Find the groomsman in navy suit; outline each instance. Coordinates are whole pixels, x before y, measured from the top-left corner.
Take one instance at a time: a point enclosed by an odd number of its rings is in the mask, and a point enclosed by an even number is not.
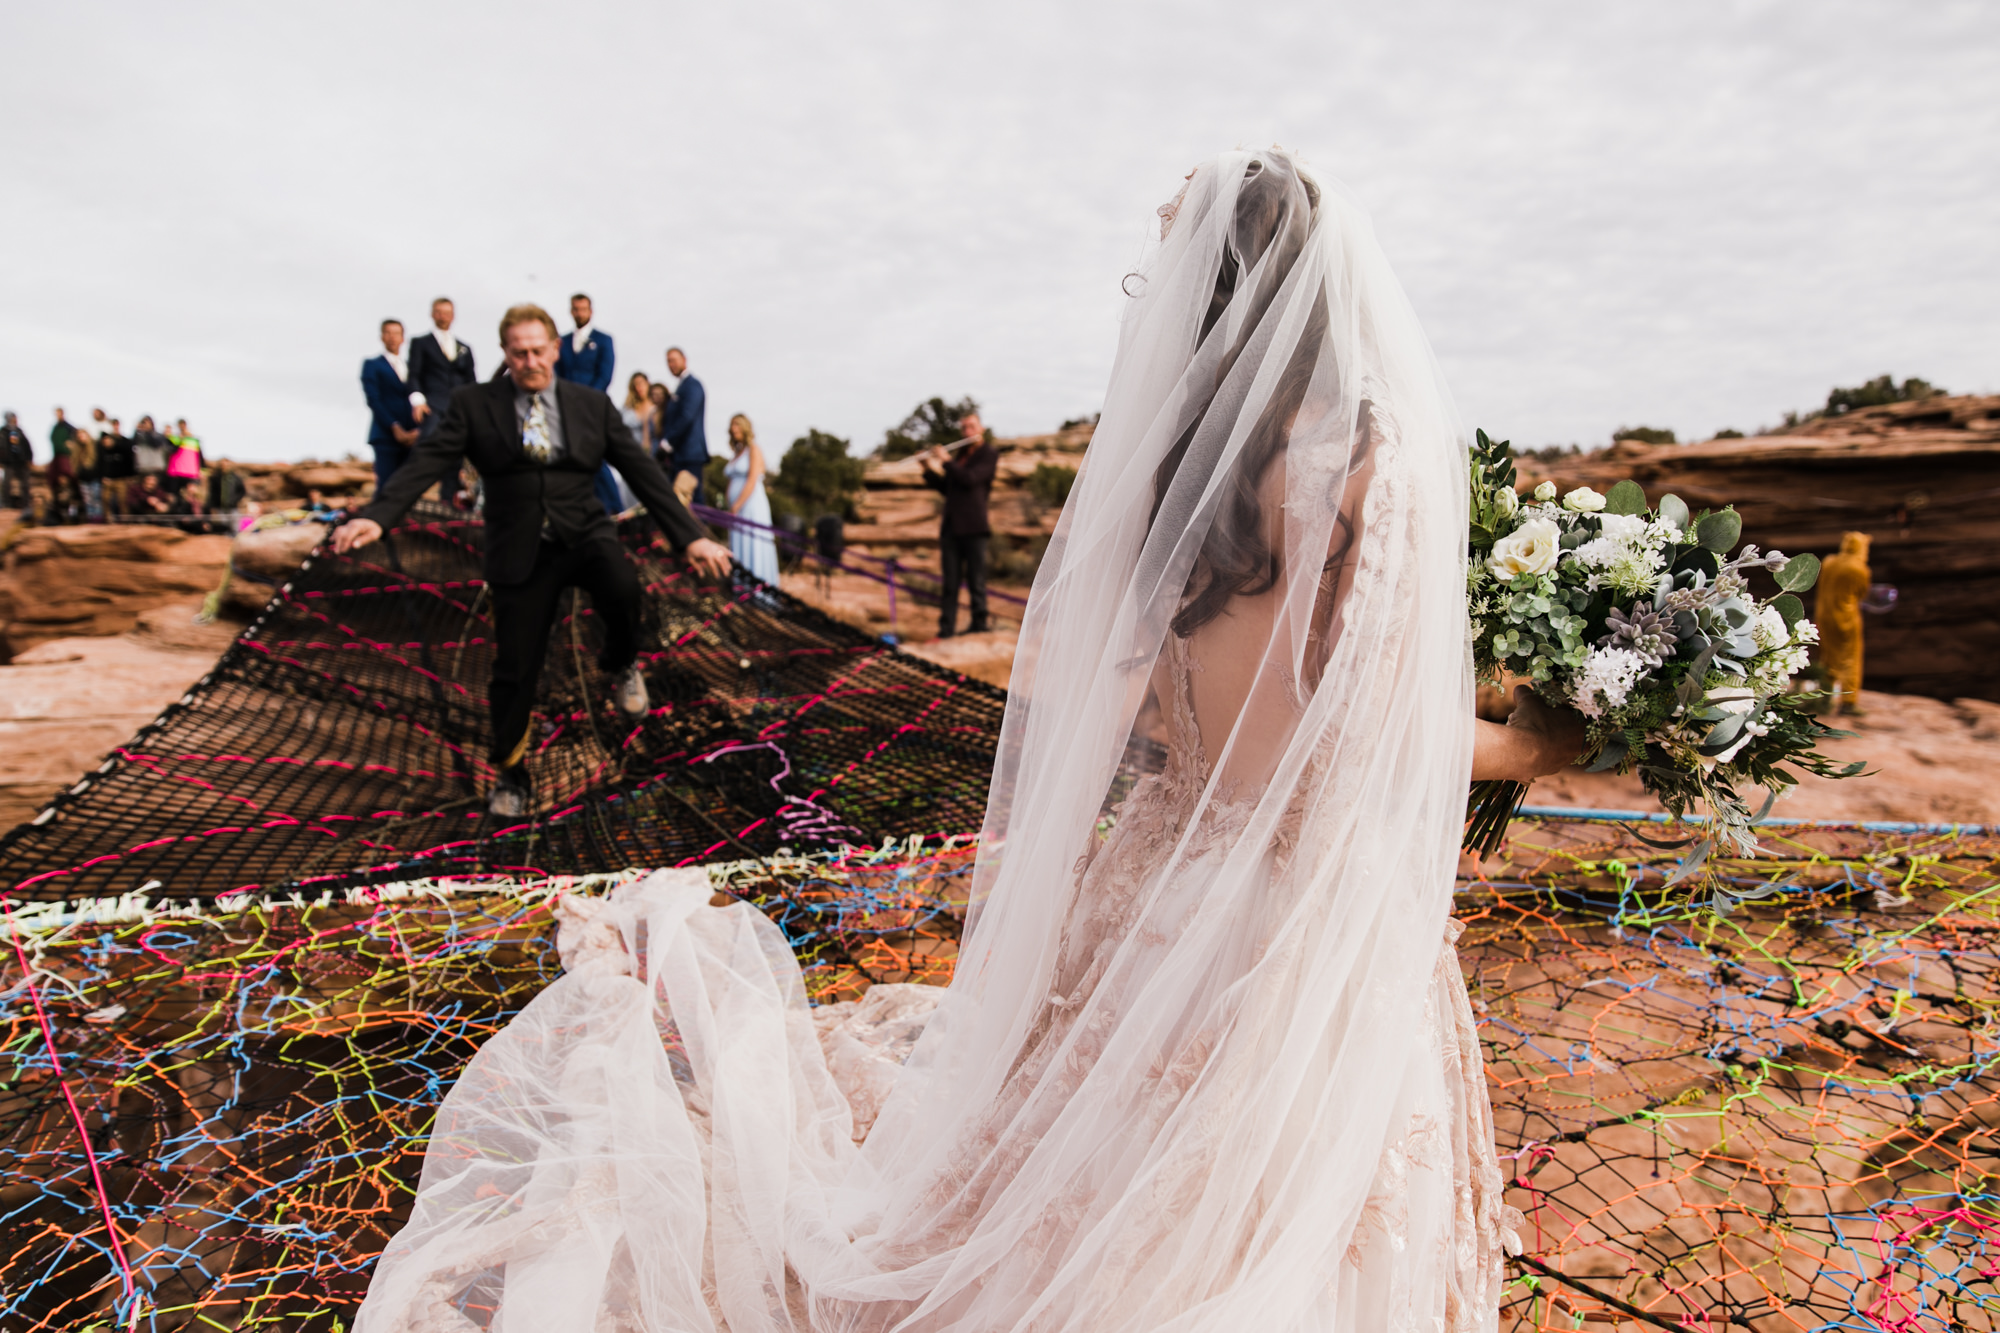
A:
[[[455,318],[455,306],[449,298],[437,298],[432,304],[433,331],[414,338],[409,345],[408,362],[409,380],[418,393],[414,398],[420,440],[428,440],[436,433],[455,390],[477,382],[473,350],[450,332]],[[460,488],[457,475],[449,475],[440,482],[443,502],[451,504]]]
[[[407,361],[403,351],[404,327],[398,319],[385,319],[379,329],[384,352],[363,362],[360,379],[372,417],[368,441],[374,454],[374,466],[378,494],[407,459],[419,433]]]
[[[614,374],[615,354],[613,337],[594,328],[592,302],[588,294],[578,293],[571,297],[570,311],[575,327],[573,333],[561,339],[556,375],[560,379],[607,393]],[[601,467],[596,482],[596,493],[608,512],[615,515],[626,507],[614,471],[607,464]]]
[[[560,344],[557,371],[558,378],[608,393],[614,374],[615,354],[613,337],[594,328],[592,301],[586,294],[578,293],[571,298],[570,311],[576,327]]]

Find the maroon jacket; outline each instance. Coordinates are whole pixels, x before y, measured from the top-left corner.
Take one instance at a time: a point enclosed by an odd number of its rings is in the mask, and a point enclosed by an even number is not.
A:
[[[944,494],[944,506],[941,521],[941,536],[958,537],[990,536],[991,531],[988,512],[988,497],[997,469],[997,451],[990,442],[970,447],[961,455],[942,463],[942,474],[924,469],[924,484]]]

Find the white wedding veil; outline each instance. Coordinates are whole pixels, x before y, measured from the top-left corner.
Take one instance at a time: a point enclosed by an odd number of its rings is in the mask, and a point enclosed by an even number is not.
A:
[[[1447,1137],[1486,1115],[1443,1104],[1435,995],[1470,767],[1471,693],[1464,610],[1464,443],[1431,351],[1361,209],[1282,150],[1229,152],[1198,167],[1161,215],[1161,235],[1135,274],[1101,420],[1035,583],[1023,626],[958,970],[858,1149],[838,1050],[829,1070],[783,937],[746,905],[713,909],[698,871],[657,875],[607,903],[566,902],[565,975],[480,1053],[441,1110],[413,1220],[385,1255],[358,1329],[1019,1330],[1130,1333],[1414,1327],[1492,1308],[1497,1261],[1475,1244],[1462,1200],[1396,1183],[1424,1165],[1425,1116]]]

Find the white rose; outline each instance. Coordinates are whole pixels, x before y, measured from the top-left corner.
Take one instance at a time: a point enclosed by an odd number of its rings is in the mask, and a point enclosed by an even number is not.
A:
[[[1759,649],[1767,652],[1787,644],[1791,633],[1781,614],[1775,607],[1767,605],[1761,608],[1751,628],[1753,639]]]
[[[1563,497],[1563,506],[1575,512],[1594,513],[1602,511],[1606,504],[1605,497],[1588,486],[1575,488]]]
[[[1544,481],[1536,486],[1533,492],[1534,499],[1539,502],[1546,503],[1554,500],[1557,494],[1557,487],[1553,481]]]
[[[1497,513],[1504,517],[1511,517],[1518,512],[1520,506],[1518,494],[1510,487],[1503,486],[1495,488],[1493,495],[1493,506]]]
[[[1560,555],[1560,533],[1557,525],[1548,519],[1534,518],[1524,523],[1512,533],[1496,542],[1487,563],[1487,568],[1495,578],[1505,582],[1521,574],[1543,574],[1554,568]]]

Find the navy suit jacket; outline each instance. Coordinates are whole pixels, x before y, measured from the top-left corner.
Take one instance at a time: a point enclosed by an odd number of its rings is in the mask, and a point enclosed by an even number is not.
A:
[[[614,374],[615,356],[614,341],[611,335],[593,329],[581,353],[573,351],[573,335],[567,334],[561,336],[556,374],[560,379],[585,385],[601,392],[608,392]]]
[[[661,434],[669,445],[676,470],[703,468],[709,457],[705,437],[705,391],[700,381],[690,374],[681,379],[674,394],[662,409]]]
[[[372,445],[397,443],[389,427],[393,424],[412,429],[416,425],[413,408],[409,400],[412,385],[399,378],[385,356],[379,355],[364,361],[361,371],[361,382],[371,413],[371,424],[368,441]]]

